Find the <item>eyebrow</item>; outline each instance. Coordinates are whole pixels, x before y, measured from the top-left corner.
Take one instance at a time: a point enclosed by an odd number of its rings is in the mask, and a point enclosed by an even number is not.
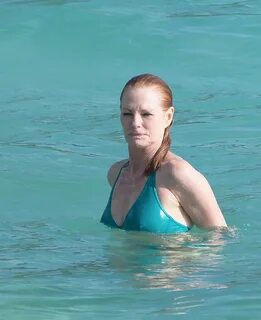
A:
[[[152,110],[148,108],[148,109],[143,108],[142,107],[141,112],[144,112],[153,113],[153,110]],[[133,112],[133,110],[128,108],[129,107],[122,107],[122,111],[126,111]]]

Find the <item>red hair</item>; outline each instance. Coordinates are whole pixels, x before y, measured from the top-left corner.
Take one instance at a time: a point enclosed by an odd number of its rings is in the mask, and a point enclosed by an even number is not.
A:
[[[120,98],[120,102],[122,102],[122,98],[124,93],[127,88],[153,87],[159,91],[161,95],[161,107],[163,111],[167,111],[171,107],[173,106],[173,97],[172,92],[169,86],[160,78],[151,74],[141,74],[130,79],[125,85],[121,93]],[[165,129],[161,145],[154,155],[153,157],[145,169],[144,174],[148,176],[153,172],[157,170],[161,165],[167,154],[170,148],[171,141],[170,134],[170,128],[173,122]]]

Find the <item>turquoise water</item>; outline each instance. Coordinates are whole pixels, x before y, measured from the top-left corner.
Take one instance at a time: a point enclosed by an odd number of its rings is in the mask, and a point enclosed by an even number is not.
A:
[[[37,319],[174,319],[261,319],[260,198],[261,183],[260,164],[260,137],[261,81],[260,66],[261,44],[261,1],[207,0],[169,1],[165,0],[121,1],[44,1],[0,0],[0,280],[0,320]],[[123,85],[131,76],[145,72],[154,73],[162,77],[171,85],[175,94],[176,118],[172,133],[172,150],[186,159],[207,176],[213,188],[230,227],[229,233],[206,232],[196,229],[185,235],[162,236],[109,229],[98,223],[110,192],[105,177],[108,166],[114,161],[126,156],[127,152],[118,120],[119,94]]]

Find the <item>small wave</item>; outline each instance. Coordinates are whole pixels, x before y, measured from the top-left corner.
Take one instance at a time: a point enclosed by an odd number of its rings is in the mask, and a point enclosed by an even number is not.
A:
[[[0,0],[0,5],[2,4],[21,5],[37,5],[41,4],[42,5],[64,5],[68,4],[87,3],[92,1],[90,0]]]

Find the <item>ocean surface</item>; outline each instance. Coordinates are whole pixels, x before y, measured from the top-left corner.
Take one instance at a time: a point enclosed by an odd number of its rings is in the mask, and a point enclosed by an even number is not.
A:
[[[122,1],[118,0],[63,1],[59,0],[0,0],[0,320],[158,319],[246,319],[261,320],[261,257],[260,253],[261,163],[261,72],[260,68],[261,46],[261,1],[257,0],[139,0]],[[172,136],[172,151],[186,159],[208,178],[229,225],[229,231],[224,233],[194,229],[189,234],[168,236],[109,229],[99,223],[110,189],[106,181],[106,172],[111,163],[128,156],[119,121],[119,93],[129,77],[145,72],[154,73],[167,81],[174,91],[176,112]]]

